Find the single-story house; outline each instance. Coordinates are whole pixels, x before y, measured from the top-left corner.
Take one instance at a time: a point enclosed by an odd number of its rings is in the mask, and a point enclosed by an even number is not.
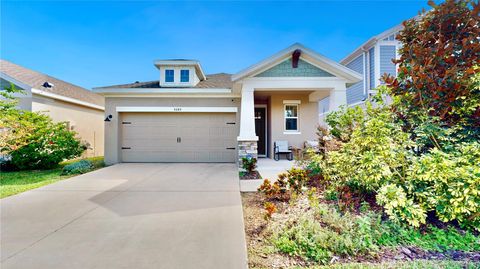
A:
[[[89,157],[92,156],[103,156],[104,152],[104,97],[83,88],[39,72],[24,67],[5,60],[0,60],[0,87],[3,89],[13,84],[17,87],[24,90],[24,94],[15,94],[19,99],[18,109],[44,113],[48,115],[56,122],[65,122],[67,126],[70,130],[74,130],[82,141],[86,142],[89,146],[84,155]]]
[[[175,59],[154,61],[154,65],[159,71],[159,80],[94,88],[94,92],[105,95],[105,117],[109,119],[105,124],[105,159],[107,164],[123,162],[236,162],[241,158],[249,154],[255,157],[273,157],[274,141],[288,141],[289,145],[300,148],[306,140],[316,140],[316,128],[319,123],[319,101],[328,97],[328,110],[332,111],[347,103],[347,88],[362,81],[363,75],[316,52],[297,43],[233,75],[223,73],[206,76],[200,62],[193,60]]]

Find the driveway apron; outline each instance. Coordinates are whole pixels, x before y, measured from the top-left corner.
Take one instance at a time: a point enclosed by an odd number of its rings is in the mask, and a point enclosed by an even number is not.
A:
[[[125,163],[112,166],[0,200],[1,206],[1,268],[83,268],[247,268],[247,259],[241,200],[239,190],[237,169],[234,164],[136,163]]]

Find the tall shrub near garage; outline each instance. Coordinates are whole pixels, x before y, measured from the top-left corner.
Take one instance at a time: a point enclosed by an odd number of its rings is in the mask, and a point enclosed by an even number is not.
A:
[[[12,165],[19,169],[45,169],[54,167],[63,160],[74,158],[80,156],[86,147],[76,137],[76,133],[67,129],[64,123],[55,123],[46,115],[40,113],[11,109],[2,113],[1,126],[16,133],[20,133],[20,136],[11,136],[2,142],[1,152],[10,156]]]

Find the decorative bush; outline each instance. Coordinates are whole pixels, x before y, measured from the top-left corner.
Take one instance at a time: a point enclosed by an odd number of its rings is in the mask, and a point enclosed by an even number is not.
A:
[[[323,165],[326,178],[337,186],[349,186],[354,189],[366,192],[374,192],[386,182],[397,181],[405,174],[404,170],[409,161],[410,152],[407,149],[412,146],[412,141],[409,140],[408,135],[402,131],[401,126],[395,123],[395,116],[390,111],[388,107],[382,106],[373,107],[370,103],[366,103],[366,111],[361,114],[363,119],[352,132],[350,139],[340,150],[329,153]],[[348,117],[345,115],[352,115],[353,108],[347,108],[343,114],[337,113],[340,117]]]
[[[479,229],[480,225],[480,169],[480,143],[475,141],[471,142],[462,142],[450,141],[449,146],[442,149],[436,147],[426,152],[417,150],[418,146],[414,139],[418,139],[418,133],[415,137],[402,129],[401,121],[391,111],[389,106],[378,104],[374,107],[367,102],[363,118],[353,130],[349,140],[340,150],[329,152],[324,157],[320,155],[310,158],[306,167],[312,172],[318,172],[322,174],[329,196],[334,195],[342,208],[350,208],[361,203],[359,198],[376,196],[378,203],[383,206],[387,215],[394,221],[411,225],[417,227],[426,223],[430,211],[440,220],[445,222],[458,221],[462,226]],[[444,146],[449,139],[448,130],[438,141]],[[339,111],[336,115],[346,116]]]
[[[331,129],[330,132],[333,136],[344,142],[349,141],[353,131],[363,119],[364,114],[361,107],[357,106],[347,109],[344,107],[339,111],[334,111],[328,114],[326,118],[326,121]]]
[[[278,174],[278,179],[273,184],[267,179],[265,179],[262,185],[257,190],[264,193],[267,198],[273,200],[284,201],[288,201],[291,197],[302,193],[307,185],[308,179],[307,173],[305,170],[298,168],[292,168],[285,173]]]
[[[406,182],[405,187],[415,203],[419,204],[425,211],[435,211],[437,216],[441,221],[448,222],[454,220],[458,221],[461,225],[475,227],[480,230],[480,142],[472,142],[470,143],[459,143],[454,150],[447,152],[442,151],[436,148],[432,149],[428,154],[424,154],[416,159],[409,174],[409,180]]]
[[[76,133],[67,129],[64,123],[55,123],[47,116],[39,113],[10,109],[6,111],[2,111],[2,118],[0,121],[0,127],[5,128],[6,132],[1,141],[1,152],[11,156],[11,164],[20,169],[45,169],[54,167],[63,160],[70,159],[80,156],[85,149],[79,140],[75,137]]]
[[[242,168],[246,170],[249,174],[250,173],[254,172],[257,166],[257,159],[250,156],[248,156],[242,158]]]
[[[313,261],[322,264],[330,264],[334,256],[340,257],[344,259],[359,255],[363,258],[371,256],[375,257],[375,253],[384,247],[410,246],[419,247],[423,249],[443,252],[451,250],[459,250],[471,252],[480,250],[480,242],[478,236],[468,231],[460,231],[454,228],[441,229],[428,225],[423,230],[403,226],[388,220],[382,221],[382,215],[368,209],[366,213],[354,214],[339,211],[330,205],[316,201],[310,203],[307,211],[303,203],[292,204],[293,209],[287,214],[282,215],[277,223],[272,223],[272,242],[278,251],[296,257],[300,257],[309,262]]]
[[[265,202],[264,207],[266,211],[265,218],[267,220],[271,219],[273,214],[278,211],[274,203],[269,202]]]
[[[67,165],[63,167],[62,173],[63,175],[80,174],[86,173],[90,171],[95,168],[94,164],[91,161],[87,160],[81,160]]]
[[[478,39],[480,35],[479,19],[480,5],[476,0],[447,0],[437,6],[433,1],[428,1],[433,9],[421,15],[421,17],[408,20],[403,23],[404,28],[396,38],[404,44],[399,50],[400,59],[396,60],[399,69],[397,77],[389,76],[384,76],[384,80],[391,89],[391,94],[397,102],[395,109],[403,118],[415,119],[409,123],[414,127],[425,120],[425,116],[437,117],[442,125],[451,126],[460,125],[467,130],[468,135],[473,135],[478,139],[480,135],[480,88],[478,82],[480,59],[480,43]],[[471,79],[476,74],[477,80]]]

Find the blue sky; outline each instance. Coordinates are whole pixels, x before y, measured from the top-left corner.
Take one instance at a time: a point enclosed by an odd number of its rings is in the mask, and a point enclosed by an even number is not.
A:
[[[0,57],[24,66],[87,88],[140,81],[157,80],[159,75],[152,60],[168,58],[190,58],[200,60],[206,74],[222,72],[234,73],[294,43],[299,42],[334,60],[338,61],[371,37],[416,15],[423,8],[427,8],[426,1],[313,1],[306,2],[210,1],[163,2],[145,1],[30,1],[1,1],[1,28]]]

